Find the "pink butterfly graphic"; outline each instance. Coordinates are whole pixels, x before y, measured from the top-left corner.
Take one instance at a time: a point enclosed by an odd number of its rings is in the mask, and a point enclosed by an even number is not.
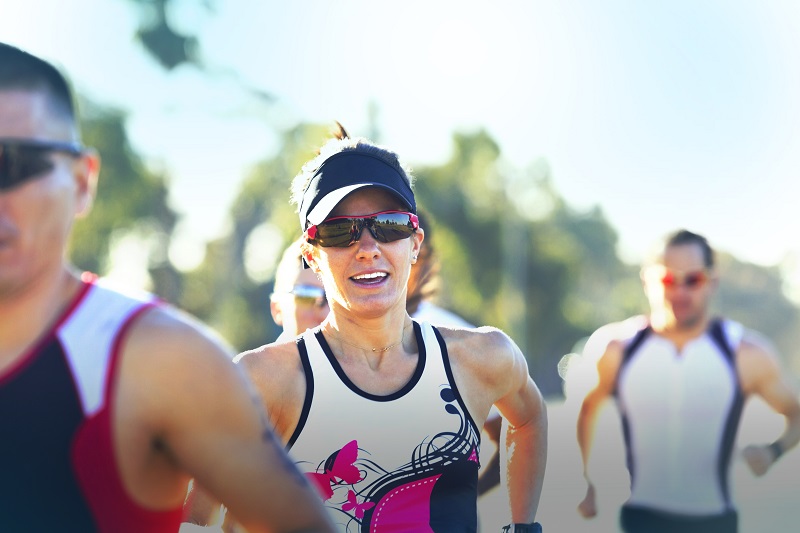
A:
[[[341,509],[346,512],[354,509],[356,518],[360,520],[364,518],[365,511],[367,511],[376,505],[372,502],[357,503],[356,493],[352,490],[349,490],[348,495],[348,502],[344,503]]]
[[[473,448],[469,457],[468,460],[471,461],[478,463],[480,463],[479,462],[475,448]]]
[[[329,470],[326,466],[324,473],[305,473],[317,488],[323,497],[324,502],[330,499],[333,495],[332,485],[338,484],[337,479],[349,484],[354,484],[361,480],[361,473],[358,468],[354,464],[357,459],[358,450],[357,441],[353,440],[348,443],[337,452],[333,461],[333,465]]]

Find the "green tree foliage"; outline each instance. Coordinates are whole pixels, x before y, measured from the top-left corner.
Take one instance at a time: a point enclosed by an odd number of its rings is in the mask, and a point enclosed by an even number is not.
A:
[[[796,348],[800,343],[800,330],[796,327],[800,321],[800,311],[786,296],[782,290],[783,280],[780,271],[777,267],[768,268],[740,261],[729,254],[719,253],[718,258],[720,277],[720,284],[713,306],[713,311],[736,320],[768,337],[783,357],[795,355]]]
[[[289,188],[292,180],[304,162],[314,156],[316,150],[328,136],[328,128],[310,125],[300,125],[282,134],[282,148],[276,155],[257,165],[244,181],[231,209],[232,232],[225,237],[209,244],[205,261],[198,269],[186,275],[187,291],[181,301],[183,307],[211,324],[239,350],[249,349],[273,340],[281,333],[271,320],[269,309],[269,295],[272,290],[273,279],[259,279],[245,268],[248,253],[254,247],[266,247],[273,251],[272,258],[273,264],[267,265],[272,271],[284,248],[300,235],[299,222],[294,207],[289,204]],[[260,242],[253,240],[257,229],[266,226],[273,229],[271,242]]]
[[[183,64],[200,64],[197,51],[198,42],[195,36],[187,35],[175,29],[170,22],[168,14],[168,9],[171,4],[170,0],[130,0],[140,8],[144,20],[136,33],[135,37],[149,54],[166,70],[171,70]],[[206,3],[207,8],[211,7]]]
[[[497,326],[509,333],[526,355],[531,371],[546,394],[559,394],[561,385],[557,370],[558,360],[571,350],[576,340],[590,332],[599,322],[623,313],[634,298],[625,284],[608,294],[612,280],[622,279],[626,268],[615,255],[616,235],[598,209],[584,214],[571,210],[552,188],[548,166],[540,162],[521,174],[506,169],[501,161],[499,148],[485,131],[455,134],[452,158],[442,166],[418,168],[416,188],[419,204],[431,211],[436,224],[432,239],[441,261],[442,289],[438,299],[441,304],[458,312],[474,323]]]
[[[165,178],[148,170],[138,155],[133,152],[127,137],[123,114],[119,111],[101,108],[86,103],[82,130],[85,144],[94,148],[100,153],[102,161],[95,202],[88,217],[77,222],[74,228],[69,253],[73,262],[80,268],[105,275],[111,269],[110,258],[114,244],[124,237],[134,235],[143,243],[147,253],[142,259],[144,267],[150,269],[154,290],[167,300],[175,301],[181,292],[180,277],[167,259],[167,249],[178,217],[167,203],[167,183]]]

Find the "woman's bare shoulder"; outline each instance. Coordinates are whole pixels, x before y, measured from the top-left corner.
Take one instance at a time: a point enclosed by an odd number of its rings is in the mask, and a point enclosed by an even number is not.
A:
[[[491,326],[483,326],[470,328],[458,327],[437,327],[448,348],[452,347],[460,349],[500,349],[498,350],[511,349],[515,345],[513,341],[506,333],[499,329]]]
[[[252,377],[255,373],[259,378],[270,377],[281,380],[289,373],[303,370],[297,343],[293,340],[285,342],[266,344],[254,349],[245,351],[239,354],[234,358],[234,362],[242,367]]]

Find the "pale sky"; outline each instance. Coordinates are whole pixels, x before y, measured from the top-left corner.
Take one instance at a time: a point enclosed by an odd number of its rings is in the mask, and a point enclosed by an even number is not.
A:
[[[440,164],[449,156],[451,132],[485,127],[498,142],[509,165],[522,170],[541,157],[549,162],[556,188],[577,210],[599,205],[621,237],[620,253],[636,262],[658,236],[682,226],[705,234],[715,246],[748,261],[791,268],[800,287],[800,102],[800,3],[790,0],[672,0],[668,2],[609,1],[427,1],[324,0],[278,1],[214,0],[213,12],[198,6],[198,0],[178,0],[172,13],[175,25],[199,33],[202,57],[217,70],[236,74],[246,83],[276,97],[270,106],[246,102],[234,76],[214,80],[187,67],[166,75],[132,40],[139,14],[126,0],[2,0],[0,38],[62,65],[83,95],[128,110],[131,140],[152,164],[166,168],[172,178],[172,204],[186,216],[185,234],[200,241],[223,233],[225,213],[243,175],[252,163],[275,153],[275,131],[303,121],[322,123],[339,120],[354,134],[367,134],[369,103],[376,103],[382,140],[411,164]]]

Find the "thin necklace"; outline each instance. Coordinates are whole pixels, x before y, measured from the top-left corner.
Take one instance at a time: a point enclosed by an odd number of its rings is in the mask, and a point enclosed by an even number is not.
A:
[[[358,348],[363,351],[370,351],[377,353],[383,353],[396,346],[402,343],[403,339],[405,335],[405,331],[412,325],[410,323],[404,327],[399,341],[396,342],[383,348],[366,348],[350,342],[345,340],[341,337],[337,335],[334,337],[340,342]]]

